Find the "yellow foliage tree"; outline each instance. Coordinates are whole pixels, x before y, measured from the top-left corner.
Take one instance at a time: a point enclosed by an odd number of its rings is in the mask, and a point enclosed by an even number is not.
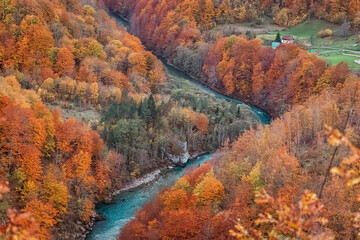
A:
[[[165,193],[162,197],[163,203],[165,206],[166,210],[175,210],[179,209],[179,208],[186,199],[187,194],[185,190],[181,189],[176,190],[170,191],[169,191]]]
[[[211,170],[206,176],[199,184],[197,184],[194,190],[194,194],[197,198],[200,205],[206,205],[214,203],[218,203],[223,199],[225,194],[224,189],[224,187],[220,181],[216,179]]]
[[[90,87],[90,102],[95,105],[96,104],[98,103],[98,99],[99,95],[98,90],[98,84],[95,82],[91,84]]]
[[[70,195],[69,195],[67,186],[66,186],[62,180],[58,178],[54,175],[56,171],[60,171],[56,169],[54,165],[50,165],[48,168],[47,174],[44,178],[43,189],[44,187],[44,195],[46,196],[46,200],[53,203],[54,207],[57,211],[58,218],[59,217],[61,217],[66,211],[67,206]]]

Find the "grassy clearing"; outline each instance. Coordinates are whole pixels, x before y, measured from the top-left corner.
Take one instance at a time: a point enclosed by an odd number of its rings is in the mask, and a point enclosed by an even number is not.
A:
[[[59,110],[61,114],[62,118],[62,119],[67,120],[72,118],[76,118],[78,120],[83,121],[89,123],[98,123],[101,119],[101,113],[93,108],[88,108],[74,107],[71,109],[66,109],[61,107],[61,106],[48,103],[47,106],[48,107],[52,110]]]
[[[322,20],[316,19],[312,19],[314,20],[309,20],[293,28],[286,29],[279,31],[281,35],[287,34],[292,35],[296,38],[295,39],[301,42],[312,40],[313,44],[314,45],[318,46],[322,45],[326,46],[330,46],[334,44],[334,42],[340,41],[342,42],[348,39],[334,37],[332,38],[328,38],[322,39],[317,37],[317,33],[321,30],[327,29],[331,29],[335,34],[341,26],[334,24]],[[258,35],[258,37],[268,40],[274,40],[276,36],[277,31],[271,33],[263,34]]]
[[[325,29],[330,29],[334,32],[335,32],[339,29],[339,25],[333,24],[322,20],[316,19],[312,20],[310,20],[303,23],[293,28],[287,29],[284,31],[279,32],[283,35],[283,34],[287,34],[295,36],[299,41],[303,40],[304,41],[308,40],[312,37],[317,40],[325,40],[317,38],[317,36],[318,32]]]
[[[337,55],[337,53],[329,53],[328,56],[324,55],[320,55],[319,57],[323,59],[330,65],[335,65],[341,62],[346,62],[352,70],[360,70],[360,65],[355,63],[354,60],[360,59],[360,54],[359,57],[350,56],[342,55]],[[355,53],[354,55],[356,55]]]
[[[356,34],[346,38],[338,36],[337,32],[341,26],[318,19],[313,19],[305,22],[293,28],[283,30],[278,32],[282,35],[286,34],[293,35],[298,42],[302,43],[306,43],[307,41],[311,41],[312,45],[308,50],[314,50],[321,53],[329,50],[325,48],[331,48],[341,50],[351,50],[360,51],[360,45],[357,45],[358,38]],[[342,54],[338,55],[336,51],[328,53],[328,57],[326,54],[321,54],[319,57],[325,60],[330,65],[335,65],[343,61],[347,63],[349,67],[355,70],[360,70],[360,65],[355,63],[353,60],[360,59],[360,53],[355,55],[359,55],[359,57],[347,56]],[[264,34],[258,34],[257,37],[263,39],[265,45],[269,45],[276,37],[277,31],[273,31],[275,32]],[[316,36],[318,32],[325,29],[331,29],[333,32],[333,36],[326,38],[320,38]]]

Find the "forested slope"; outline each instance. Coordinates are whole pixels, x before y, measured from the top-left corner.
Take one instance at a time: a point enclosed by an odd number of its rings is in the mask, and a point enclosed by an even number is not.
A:
[[[292,44],[283,45],[275,49],[261,47],[260,41],[245,34],[241,36],[225,36],[221,33],[209,34],[216,24],[257,21],[257,16],[271,15],[280,26],[293,26],[312,16],[338,23],[344,22],[346,14],[353,27],[357,28],[359,1],[253,1],[249,3],[245,1],[123,1],[104,1],[107,8],[128,18],[131,24],[131,31],[142,39],[145,45],[174,65],[197,77],[209,86],[226,94],[262,107],[278,117],[269,126],[260,126],[243,134],[233,143],[225,146],[212,161],[180,179],[171,189],[166,189],[151,203],[145,206],[129,224],[120,233],[119,239],[234,239],[343,239],[356,239],[358,232],[358,163],[358,153],[355,147],[359,145],[358,112],[359,104],[358,77],[353,75],[345,63],[329,68],[324,61]],[[329,128],[341,131],[331,131],[330,145],[328,139]],[[356,179],[347,182],[340,177]],[[351,154],[354,150],[355,157],[345,158]],[[345,142],[347,146],[339,146],[340,142]],[[354,144],[350,150],[349,141]],[[342,166],[331,170],[335,166]]]
[[[112,193],[132,181],[151,171],[173,164],[169,159],[183,155],[189,156],[211,151],[223,145],[228,138],[233,142],[240,133],[256,125],[259,119],[248,106],[238,106],[196,90],[187,83],[167,80],[162,63],[150,52],[145,50],[139,39],[128,33],[111,19],[107,13],[91,1],[61,1],[33,0],[27,1],[1,1],[0,7],[0,168],[2,175],[0,192],[4,194],[0,204],[1,229],[0,234],[8,239],[81,239],[93,221],[95,203],[102,201],[108,202]],[[96,111],[102,118],[98,122],[90,124],[68,116],[63,121],[59,111],[48,108],[64,109]]]
[[[39,239],[49,239],[51,227],[56,224],[60,231],[62,225],[67,226],[74,224],[79,220],[86,222],[93,216],[94,203],[106,197],[114,186],[121,183],[121,177],[118,173],[124,164],[122,157],[115,152],[108,151],[98,133],[89,129],[86,125],[73,119],[64,122],[57,111],[51,112],[41,101],[40,97],[31,90],[22,90],[15,77],[0,78],[1,93],[0,150],[1,168],[9,182],[11,191],[1,203],[3,212],[10,206],[31,214],[40,230],[33,236]],[[75,228],[67,233],[75,235]]]
[[[165,78],[161,63],[149,52],[144,50],[139,39],[127,33],[125,29],[119,29],[115,22],[102,10],[96,11],[91,5],[82,5],[77,1],[3,1],[1,7],[2,11],[0,17],[0,70],[8,75],[15,74],[22,87],[36,89],[46,102],[69,102],[79,105],[90,104],[94,106],[105,106],[115,99],[120,100],[122,91],[126,89],[133,94],[146,94],[157,89],[159,85]]]
[[[162,239],[166,238],[185,239],[267,239],[280,239],[284,238],[295,239],[356,239],[358,231],[357,219],[359,204],[356,197],[360,192],[356,180],[358,166],[353,158],[342,159],[352,154],[347,146],[332,147],[329,143],[326,126],[342,131],[354,146],[359,146],[359,80],[355,77],[351,77],[346,80],[343,89],[328,88],[319,95],[310,97],[304,104],[294,106],[290,111],[268,125],[245,133],[227,149],[222,149],[210,164],[204,165],[180,179],[171,189],[167,189],[151,203],[145,206],[129,224],[122,231],[118,239]],[[347,182],[336,176],[331,176],[329,169],[343,164],[341,168],[332,170],[332,172],[353,180]],[[339,132],[335,132],[331,142],[336,145],[342,141]],[[233,236],[229,234],[231,229]]]
[[[265,13],[273,14],[277,11],[286,12],[288,18],[301,22],[311,15],[318,14],[322,18],[337,22],[345,20],[345,15],[352,16],[354,29],[357,21],[355,16],[359,3],[355,1],[346,1],[341,3],[337,1],[250,1],[214,1],[210,0],[202,1],[195,0],[181,1],[128,1],[104,1],[107,8],[121,14],[129,19],[131,32],[139,37],[148,48],[179,68],[196,77],[210,87],[223,93],[258,106],[268,111],[274,116],[278,116],[283,113],[294,104],[304,102],[308,96],[318,93],[327,85],[342,84],[349,72],[348,67],[343,64],[329,69],[324,61],[294,45],[284,45],[276,49],[262,47],[260,39],[252,39],[253,35],[244,32],[236,36],[224,31],[211,31],[217,23],[232,22],[226,19],[227,13],[238,17],[244,14],[233,12],[245,10],[244,16],[254,14],[263,17]],[[248,16],[245,21],[252,21],[257,17]],[[228,4],[227,11],[222,8]]]
[[[90,1],[1,1],[0,6],[0,95],[1,99],[0,148],[1,170],[9,183],[10,193],[6,193],[1,205],[1,217],[3,223],[10,221],[5,234],[10,239],[30,239],[30,235],[35,239],[76,239],[83,238],[85,229],[81,226],[91,222],[94,215],[94,204],[99,201],[106,200],[113,191],[138,176],[131,176],[126,166],[126,157],[117,152],[106,147],[98,131],[92,130],[87,124],[75,119],[63,121],[58,111],[52,111],[46,107],[47,103],[63,108],[92,109],[100,113],[113,103],[121,101],[123,91],[130,98],[140,99],[158,91],[165,80],[165,75],[162,65],[151,52],[145,50],[139,39],[119,27],[104,10],[100,10]],[[26,214],[18,216],[6,208],[18,209]],[[152,168],[159,167],[155,163]]]
[[[151,16],[157,16],[157,20],[165,17],[167,12],[182,14],[191,18],[190,20],[204,28],[210,28],[217,24],[232,23],[241,23],[248,22],[261,23],[265,17],[272,17],[275,23],[281,26],[294,26],[304,21],[310,17],[315,17],[336,23],[341,23],[345,20],[351,21],[353,27],[359,27],[359,17],[360,3],[356,0],[273,0],[188,0],[184,1],[174,0],[159,1],[155,0],[151,1],[139,0],[140,1],[122,0],[118,1],[114,0],[104,0],[105,5],[114,11],[118,11],[130,17],[133,17],[142,11],[145,16],[141,16],[140,21]]]
[[[75,239],[83,237],[83,225],[92,221],[95,202],[109,199],[109,195],[124,184],[154,170],[170,164],[169,160],[172,156],[193,155],[221,148],[212,165],[205,165],[179,180],[173,188],[164,191],[156,200],[145,207],[120,235],[120,239],[228,239],[230,230],[237,224],[238,238],[266,236],[328,239],[333,238],[354,239],[356,232],[357,201],[358,185],[347,188],[339,177],[328,177],[329,159],[333,159],[332,166],[339,165],[342,158],[350,153],[347,147],[329,147],[325,133],[325,124],[341,131],[355,146],[359,146],[359,106],[358,78],[352,75],[345,63],[330,68],[320,59],[291,44],[281,46],[275,50],[262,47],[260,42],[249,35],[231,36],[211,31],[216,24],[262,21],[264,15],[271,16],[280,26],[294,26],[312,15],[338,23],[344,21],[346,15],[354,28],[358,27],[358,1],[203,1],[101,1],[41,0],[9,1],[0,2],[0,154],[2,178],[0,193],[4,193],[0,208],[2,223],[1,234],[10,239]],[[161,62],[141,45],[139,38],[153,51],[216,90],[259,106],[280,117],[268,126],[255,126],[258,120],[248,107],[233,105],[190,88],[186,84],[167,81]],[[48,110],[47,103],[65,108],[91,109],[102,114],[101,122],[91,126],[76,119],[63,121],[58,111]],[[119,12],[130,19],[132,31],[138,38],[121,29],[102,7]],[[335,143],[346,142],[337,132]],[[337,174],[348,177],[341,168]]]

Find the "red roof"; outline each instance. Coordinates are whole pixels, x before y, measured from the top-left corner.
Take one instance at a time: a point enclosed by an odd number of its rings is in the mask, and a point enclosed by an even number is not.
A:
[[[282,41],[283,40],[291,41],[294,40],[294,37],[290,35],[283,35],[282,37]]]

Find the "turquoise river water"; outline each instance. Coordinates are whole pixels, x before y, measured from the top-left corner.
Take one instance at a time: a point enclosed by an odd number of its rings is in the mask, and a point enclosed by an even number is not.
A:
[[[206,154],[191,160],[185,167],[177,167],[165,171],[155,180],[142,186],[136,188],[121,192],[118,195],[114,196],[114,204],[107,205],[103,204],[97,204],[96,210],[105,216],[108,220],[95,223],[94,228],[88,235],[86,239],[89,240],[115,240],[120,231],[135,215],[136,211],[142,208],[145,204],[150,202],[159,193],[165,188],[173,185],[179,178],[183,176],[184,172],[189,169],[195,168],[211,159],[212,154]],[[168,71],[168,74],[186,81],[190,81],[194,86],[209,94],[215,95],[218,98],[224,99],[230,102],[238,104],[245,104],[243,102],[224,96],[213,91],[186,74],[167,64],[163,59],[162,61],[165,67]],[[264,124],[268,124],[271,120],[271,116],[267,113],[255,107],[250,106],[252,110],[257,114],[259,120]],[[115,18],[117,22],[128,28],[130,23],[115,14],[109,13],[111,17]]]

